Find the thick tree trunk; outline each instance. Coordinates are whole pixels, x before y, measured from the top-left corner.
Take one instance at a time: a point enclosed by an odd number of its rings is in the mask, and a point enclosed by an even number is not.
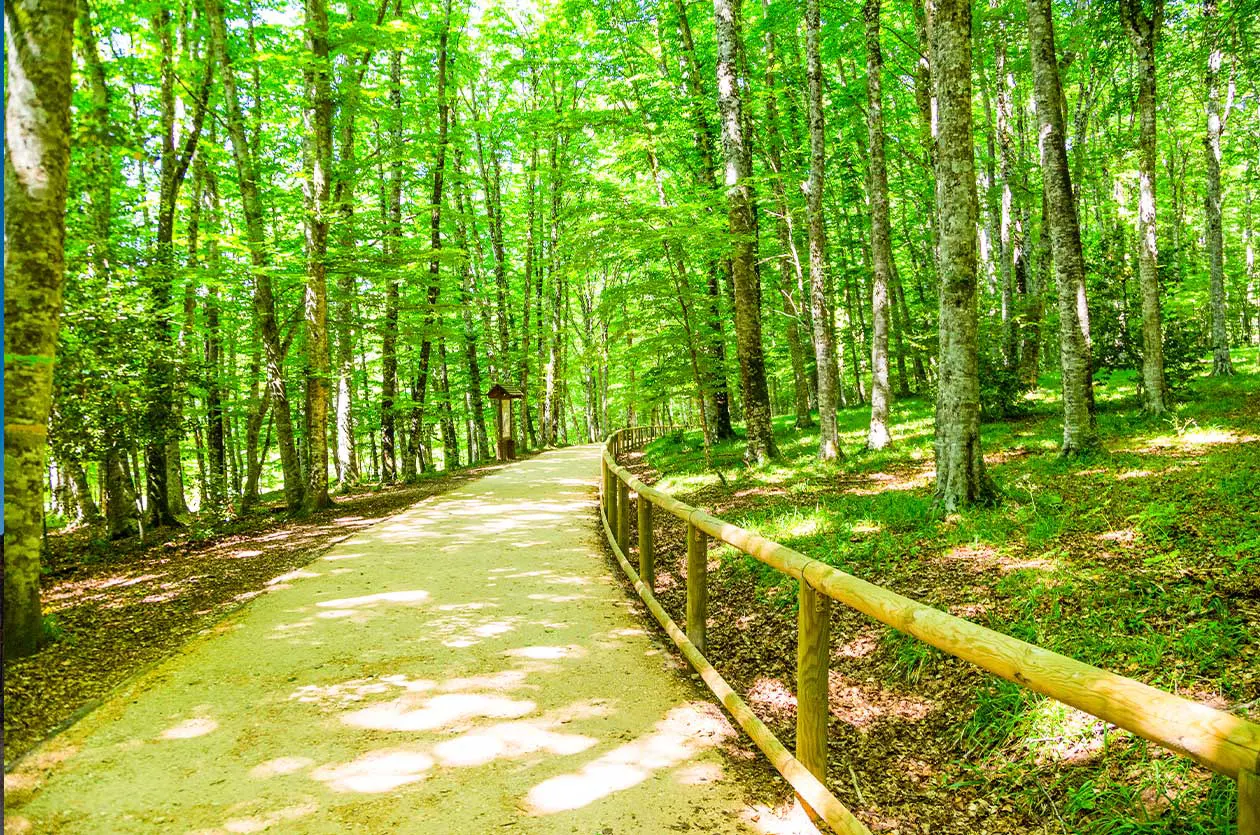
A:
[[[1204,138],[1206,182],[1205,205],[1206,235],[1210,269],[1211,326],[1213,352],[1212,376],[1228,376],[1234,373],[1229,346],[1224,278],[1224,250],[1222,224],[1222,199],[1220,168],[1221,152],[1221,137],[1230,108],[1228,103],[1222,116],[1218,77],[1224,55],[1217,41],[1217,0],[1204,0],[1203,16],[1208,52],[1208,65],[1205,73],[1207,124]]]
[[[868,111],[870,160],[871,246],[873,257],[872,291],[871,364],[872,377],[871,394],[871,417],[866,446],[875,451],[887,447],[891,441],[888,425],[891,396],[889,380],[889,288],[892,278],[893,263],[885,150],[881,78],[883,62],[880,40],[880,0],[866,0],[864,10],[866,25]]]
[[[276,315],[265,232],[265,222],[254,155],[247,137],[245,121],[237,91],[236,72],[227,48],[227,29],[221,0],[206,0],[207,16],[210,22],[211,39],[216,58],[222,69],[227,122],[237,170],[247,237],[253,271],[255,313],[263,346],[270,402],[273,409],[283,473],[286,504],[291,511],[301,508],[304,483],[293,435],[288,393],[283,364],[285,349]]]
[[[990,501],[996,494],[986,472],[980,437],[977,338],[977,258],[975,234],[977,207],[972,125],[971,44],[971,5],[969,0],[936,0],[933,4],[931,27],[935,87],[938,104],[937,208],[940,228],[939,379],[936,412],[936,498],[941,509],[951,513],[966,505]]]
[[[809,243],[810,303],[813,331],[813,344],[818,375],[819,439],[818,459],[827,462],[844,459],[844,454],[839,445],[837,418],[837,384],[836,351],[832,326],[832,313],[828,297],[826,234],[822,205],[825,187],[825,132],[822,98],[822,73],[820,53],[820,0],[806,0],[805,26],[806,32],[810,158],[809,178],[806,187]]]
[[[309,111],[308,124],[309,186],[306,229],[307,243],[304,306],[306,330],[306,373],[307,475],[301,511],[309,513],[332,506],[329,489],[328,419],[331,375],[327,321],[327,281],[326,266],[331,209],[332,121],[331,65],[328,40],[328,16],[325,0],[305,0],[305,25],[310,64],[307,70]]]
[[[43,633],[39,586],[41,541],[43,530],[43,480],[54,361],[64,282],[65,210],[69,156],[71,72],[75,7],[73,0],[9,0],[5,5],[7,79],[5,121],[4,255],[5,303],[4,439],[5,443],[4,492],[3,651],[6,659],[35,652]]]
[[[1089,336],[1084,264],[1077,207],[1072,185],[1066,149],[1065,115],[1061,109],[1061,93],[1053,26],[1051,0],[1028,0],[1028,25],[1039,125],[1040,150],[1047,211],[1046,217],[1055,267],[1059,318],[1060,362],[1064,416],[1062,455],[1069,456],[1090,452],[1099,446],[1092,412],[1091,348]]]
[[[1168,409],[1162,337],[1162,320],[1158,266],[1156,194],[1157,151],[1156,146],[1156,113],[1157,109],[1155,51],[1163,21],[1163,0],[1153,0],[1152,14],[1145,14],[1141,0],[1120,0],[1120,11],[1137,56],[1139,88],[1138,104],[1140,125],[1139,152],[1139,275],[1142,303],[1142,334],[1143,338],[1142,383],[1146,409],[1156,415]]]

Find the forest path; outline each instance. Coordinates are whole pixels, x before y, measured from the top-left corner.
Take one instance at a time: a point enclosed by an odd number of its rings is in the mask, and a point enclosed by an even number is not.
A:
[[[677,673],[677,662],[646,634],[600,552],[594,522],[598,445],[551,451],[434,498],[348,538],[166,662],[133,682],[78,724],[36,751],[6,778],[6,832],[249,832],[582,833],[746,832],[756,826],[717,746],[732,730],[725,718]]]

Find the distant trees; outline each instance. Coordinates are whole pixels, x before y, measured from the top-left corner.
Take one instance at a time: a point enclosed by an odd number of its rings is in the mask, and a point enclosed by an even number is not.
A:
[[[1065,455],[1098,449],[1090,383],[1095,372],[1138,369],[1144,408],[1161,411],[1204,359],[1225,375],[1260,343],[1260,271],[1255,267],[1256,115],[1249,102],[1258,70],[1238,57],[1252,43],[1243,8],[1213,0],[1129,0],[1079,5],[1025,0],[826,4],[812,0],[545,4],[507,17],[489,7],[473,28],[461,3],[303,0],[304,16],[288,21],[278,1],[127,4],[78,2],[65,239],[65,323],[52,376],[46,506],[50,527],[103,520],[111,539],[183,523],[209,530],[278,496],[292,512],[315,511],[355,484],[408,481],[488,456],[494,447],[481,396],[492,382],[517,383],[525,393],[513,430],[522,448],[593,439],[628,421],[702,425],[712,464],[740,431],[753,465],[776,457],[773,415],[787,415],[803,431],[819,425],[819,458],[840,461],[844,444],[885,447],[902,401],[939,394],[938,489],[946,509],[989,499],[979,422],[1019,412],[1046,369],[1062,386]],[[870,401],[861,432],[838,411]],[[885,64],[907,74],[906,84],[885,84]],[[963,51],[964,10],[976,28]]]

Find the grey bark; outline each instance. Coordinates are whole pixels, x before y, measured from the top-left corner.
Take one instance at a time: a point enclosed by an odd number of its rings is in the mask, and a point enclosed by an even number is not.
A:
[[[888,425],[891,396],[889,376],[889,288],[892,278],[892,254],[881,79],[883,60],[880,44],[880,0],[865,0],[864,11],[866,26],[869,159],[869,195],[871,206],[871,246],[873,258],[872,286],[871,363],[871,416],[866,445],[871,450],[883,449],[892,443]]]
[[[934,77],[938,109],[936,201],[940,232],[939,377],[936,411],[936,497],[940,509],[951,513],[964,506],[993,500],[995,492],[986,471],[980,437],[977,338],[977,262],[976,239],[977,203],[972,124],[971,45],[971,5],[969,0],[935,0],[930,11]]]
[[[1059,319],[1060,362],[1064,416],[1062,455],[1067,456],[1090,452],[1099,446],[1092,411],[1091,352],[1085,282],[1085,265],[1081,247],[1080,226],[1067,155],[1065,116],[1061,108],[1061,93],[1050,0],[1028,0],[1028,25],[1039,124],[1040,150],[1047,211],[1046,218],[1055,268]]]
[[[756,241],[751,176],[751,157],[744,133],[744,107],[738,75],[741,31],[740,10],[741,0],[714,0],[715,22],[718,47],[717,80],[725,165],[724,181],[729,202],[728,216],[735,304],[736,341],[746,426],[746,459],[759,464],[777,457],[778,451],[774,441],[761,332],[760,289],[756,268]]]

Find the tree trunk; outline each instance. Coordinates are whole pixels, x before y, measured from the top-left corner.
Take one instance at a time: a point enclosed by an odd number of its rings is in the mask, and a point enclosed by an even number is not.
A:
[[[756,231],[751,180],[751,157],[745,135],[743,105],[738,74],[741,39],[740,0],[714,0],[718,49],[718,94],[722,126],[722,140],[726,159],[725,182],[729,204],[729,230],[731,238],[732,272],[735,295],[735,321],[737,352],[740,367],[747,440],[746,459],[757,464],[765,463],[779,455],[773,435],[761,331],[760,288],[756,267]]]
[[[1224,252],[1222,222],[1222,197],[1220,172],[1221,138],[1231,105],[1229,101],[1222,116],[1218,76],[1224,55],[1218,43],[1217,22],[1217,0],[1204,0],[1203,19],[1208,51],[1208,64],[1205,76],[1207,107],[1207,125],[1204,139],[1205,147],[1206,190],[1205,197],[1206,236],[1210,267],[1211,327],[1213,351],[1212,376],[1228,376],[1234,374],[1229,347],[1224,279]]]
[[[39,585],[41,540],[43,533],[43,479],[54,362],[64,283],[65,209],[69,158],[71,75],[75,6],[73,0],[9,0],[5,5],[7,82],[4,197],[5,439],[4,496],[3,647],[5,659],[34,653],[43,635]]]
[[[385,217],[385,251],[387,273],[385,307],[382,330],[381,456],[381,483],[392,484],[398,479],[396,464],[397,424],[395,406],[398,385],[397,348],[399,309],[399,284],[398,280],[400,239],[402,234],[401,210],[404,170],[401,152],[403,133],[402,118],[402,49],[391,50],[389,91],[390,109],[388,121],[389,139],[394,158],[387,191],[387,199],[382,202],[382,210]],[[401,0],[394,0],[394,18],[401,18]]]
[[[273,409],[284,479],[284,491],[288,508],[295,511],[301,507],[304,484],[293,436],[288,393],[283,364],[285,351],[276,314],[265,232],[265,224],[255,159],[247,137],[245,122],[237,90],[235,69],[227,48],[227,29],[221,0],[206,0],[213,49],[223,72],[223,84],[228,126],[238,177],[253,272],[255,312],[263,345],[270,402]]]
[[[477,337],[472,310],[477,270],[471,255],[466,255],[462,270],[460,290],[460,301],[465,351],[465,364],[469,379],[468,402],[471,414],[473,442],[470,446],[469,463],[473,464],[488,457],[489,445],[484,412],[484,396]],[[469,250],[470,230],[473,237],[477,235],[475,227],[469,229],[473,218],[471,201],[466,194],[460,157],[457,148],[455,163],[455,197],[457,246],[467,254]],[[486,338],[494,342],[488,331]],[[479,243],[476,251],[481,252]],[[496,305],[498,288],[496,284]]]
[[[891,441],[888,425],[891,396],[889,381],[889,290],[893,263],[885,149],[881,78],[883,62],[880,40],[880,0],[866,0],[864,10],[866,25],[868,111],[870,160],[871,246],[873,257],[872,289],[871,366],[871,417],[867,440],[867,449],[878,450],[887,447]]]
[[[151,434],[145,449],[147,507],[150,523],[153,527],[181,525],[175,514],[186,511],[179,458],[179,411],[176,394],[177,373],[170,315],[171,289],[176,270],[173,242],[178,195],[199,139],[210,90],[214,62],[207,56],[202,85],[194,105],[191,123],[184,138],[178,142],[175,133],[176,112],[174,39],[170,10],[161,9],[152,23],[160,46],[161,143],[158,212],[150,292],[152,301],[154,349],[150,354],[146,372],[151,389],[146,409],[146,425]]]
[[[413,444],[417,442],[424,420],[424,412],[438,302],[440,293],[441,210],[449,127],[449,103],[446,95],[448,47],[451,16],[451,0],[445,0],[443,25],[439,36],[437,64],[438,74],[437,87],[439,135],[433,171],[430,218],[430,245],[434,256],[430,259],[424,325],[417,367],[417,384],[414,388],[413,403]]]
[[[1064,418],[1062,455],[1069,456],[1090,452],[1099,446],[1091,407],[1092,401],[1091,348],[1089,340],[1084,261],[1082,252],[1078,214],[1067,157],[1065,115],[1061,109],[1061,93],[1053,26],[1051,0],[1028,0],[1028,24],[1038,117],[1041,159],[1047,211],[1046,217],[1055,267],[1059,318],[1060,361]]]
[[[1163,0],[1153,0],[1153,12],[1148,16],[1143,9],[1141,0],[1120,0],[1120,12],[1137,56],[1139,85],[1138,105],[1140,120],[1139,158],[1139,274],[1142,302],[1142,334],[1143,338],[1142,385],[1146,409],[1157,415],[1168,409],[1162,338],[1162,320],[1158,266],[1156,195],[1157,150],[1156,145],[1156,82],[1155,49],[1163,22]]]
[[[305,30],[311,60],[307,70],[309,179],[306,231],[306,282],[304,300],[306,332],[306,378],[307,472],[302,507],[304,514],[332,507],[329,489],[328,419],[331,375],[327,321],[327,282],[326,267],[331,209],[332,127],[331,61],[329,56],[327,7],[325,0],[305,0]]]
[[[966,505],[993,500],[995,492],[986,472],[980,438],[977,339],[977,258],[975,233],[977,206],[972,124],[971,53],[971,5],[969,0],[935,0],[930,23],[938,113],[937,208],[940,234],[939,377],[936,411],[936,494],[938,505],[948,514]]]
[[[721,285],[723,278],[730,284],[732,267],[729,257],[709,262],[708,270],[706,323],[709,331],[707,351],[710,368],[704,403],[716,438],[722,440],[734,438],[727,378],[727,349],[721,309]],[[673,0],[678,15],[684,83],[688,97],[693,125],[693,140],[699,156],[699,165],[696,178],[701,189],[710,194],[717,192],[715,169],[715,143],[713,129],[706,115],[709,100],[706,95],[684,0]]]

